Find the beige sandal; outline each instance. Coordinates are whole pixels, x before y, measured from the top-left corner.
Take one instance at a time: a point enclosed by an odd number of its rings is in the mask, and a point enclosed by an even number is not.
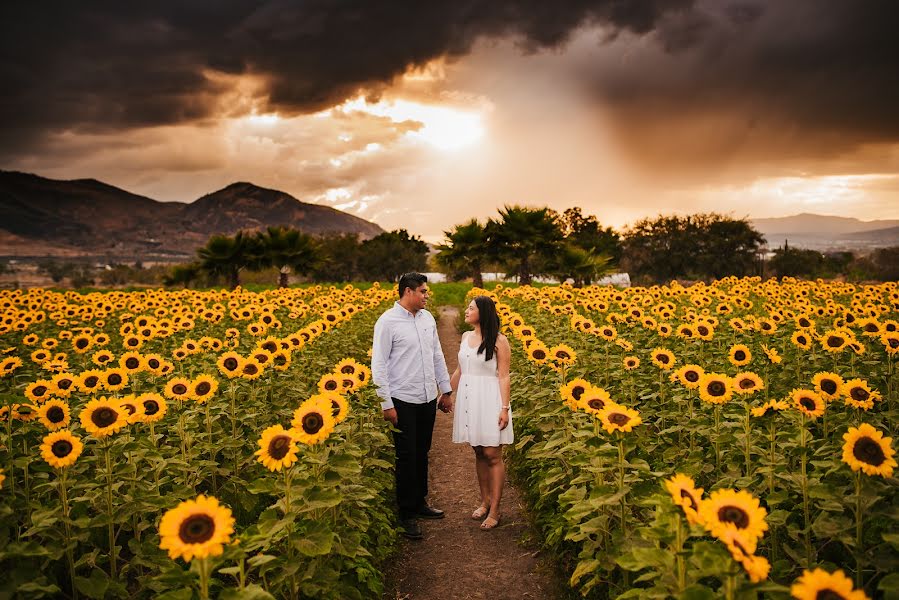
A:
[[[498,526],[500,522],[500,518],[495,518],[489,515],[482,523],[480,526],[480,530],[490,530]]]
[[[489,512],[489,508],[485,506],[481,505],[470,515],[473,520],[480,520],[484,518]]]

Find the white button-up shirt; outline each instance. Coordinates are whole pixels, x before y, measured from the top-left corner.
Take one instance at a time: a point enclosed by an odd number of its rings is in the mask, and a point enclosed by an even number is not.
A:
[[[436,398],[438,389],[445,394],[451,391],[449,374],[438,337],[435,318],[426,310],[420,310],[413,314],[396,302],[393,307],[384,312],[377,321],[374,330],[371,367],[373,380],[384,411],[394,407],[393,398],[410,403],[427,403]]]

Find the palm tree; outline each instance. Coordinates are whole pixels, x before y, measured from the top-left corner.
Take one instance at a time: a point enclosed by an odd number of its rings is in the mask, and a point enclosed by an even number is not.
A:
[[[279,268],[279,287],[289,287],[289,274],[293,271],[302,274],[308,274],[315,266],[319,259],[319,252],[314,239],[309,235],[292,228],[278,227],[268,227],[266,232],[257,234],[259,253],[255,261],[260,267],[273,266]]]
[[[585,284],[589,284],[595,279],[604,275],[608,272],[611,259],[608,255],[597,253],[580,247],[570,242],[561,245],[558,252],[554,254],[549,263],[549,268],[562,284],[568,278],[573,279],[575,287],[580,287]]]
[[[520,285],[530,285],[532,278],[534,260],[544,257],[550,257],[558,248],[563,236],[560,226],[554,212],[547,208],[531,208],[516,206],[505,206],[499,212],[501,220],[489,219],[485,229],[488,249],[491,256],[508,263],[517,269]]]
[[[233,290],[240,285],[239,273],[250,263],[251,238],[240,231],[233,237],[225,235],[214,235],[210,237],[205,246],[197,250],[201,269],[214,277],[224,276]]]
[[[481,272],[482,264],[487,251],[485,229],[475,218],[463,224],[455,226],[451,231],[444,232],[448,243],[439,245],[436,259],[439,264],[450,270],[468,274],[472,277],[473,285],[477,287],[483,287],[483,281]]]

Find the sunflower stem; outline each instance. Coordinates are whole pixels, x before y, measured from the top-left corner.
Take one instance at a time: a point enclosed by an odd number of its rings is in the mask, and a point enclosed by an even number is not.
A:
[[[618,455],[619,477],[619,491],[622,495],[620,499],[620,511],[621,527],[623,535],[627,538],[626,515],[626,511],[627,507],[624,492],[625,468],[625,460],[624,439],[623,434],[618,432]]]
[[[107,475],[106,490],[107,509],[109,518],[108,527],[110,562],[110,572],[112,580],[117,578],[116,550],[115,543],[115,533],[113,519],[112,485],[113,475],[110,456],[111,444],[111,440],[107,439],[104,445],[105,462]]]
[[[210,457],[211,462],[215,462],[216,452],[212,445],[212,429],[210,415],[209,401],[205,401],[205,411],[207,434],[207,443],[209,447]],[[215,469],[212,470],[212,487],[214,496],[218,496],[217,483],[217,479]]]
[[[292,467],[284,468],[285,476],[285,504],[284,508],[285,518],[291,511],[291,503]],[[293,564],[293,554],[291,534],[292,523],[287,526],[286,538],[287,536],[287,548],[288,564]],[[292,573],[290,579],[290,599],[296,598],[296,582],[295,573]]]
[[[862,472],[857,471],[855,481],[855,509],[856,531],[855,557],[856,562],[855,585],[857,589],[862,589],[863,579],[862,552],[863,519],[861,490],[862,488]]]
[[[800,456],[801,466],[801,487],[803,502],[803,506],[804,528],[803,535],[806,552],[806,568],[811,568],[812,562],[812,551],[811,542],[809,497],[808,492],[806,437],[807,431],[804,414],[799,413],[800,431],[800,444],[801,452]]]
[[[58,470],[59,476],[59,492],[61,501],[62,515],[64,526],[66,556],[67,560],[73,599],[77,600],[78,595],[75,583],[75,568],[71,541],[72,537],[71,532],[71,524],[69,516],[70,511],[69,507],[66,483],[66,471],[65,468]]]
[[[716,471],[720,473],[721,467],[720,446],[719,442],[720,432],[720,405],[715,403],[714,410],[714,420],[715,430],[714,428],[715,438],[714,445],[715,449]]]
[[[209,560],[207,556],[202,558],[198,558],[199,564],[200,586],[200,598],[203,600],[208,600],[209,596],[209,579],[210,575],[209,570]]]
[[[744,447],[745,469],[745,475],[748,479],[752,477],[751,466],[751,411],[748,403],[746,406],[746,412],[744,424]]]
[[[678,586],[678,591],[682,593],[686,586],[686,565],[683,554],[684,536],[683,518],[679,515],[675,515],[676,525],[675,554],[677,570]]]

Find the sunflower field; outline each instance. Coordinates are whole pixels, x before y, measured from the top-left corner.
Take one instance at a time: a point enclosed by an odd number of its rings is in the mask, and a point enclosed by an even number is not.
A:
[[[598,598],[834,598],[899,597],[899,496],[893,440],[899,423],[899,287],[895,282],[876,285],[729,278],[705,285],[618,289],[598,286],[474,289],[495,299],[513,349],[513,404],[517,441],[508,457],[547,548],[562,562],[572,587],[584,596]]]
[[[382,421],[367,364],[373,323],[396,293],[373,286],[363,291],[352,286],[264,291],[164,291],[65,293],[39,289],[0,292],[0,560],[0,597],[143,598],[376,598],[383,590],[382,562],[393,550],[397,539],[393,511],[393,444]]]

